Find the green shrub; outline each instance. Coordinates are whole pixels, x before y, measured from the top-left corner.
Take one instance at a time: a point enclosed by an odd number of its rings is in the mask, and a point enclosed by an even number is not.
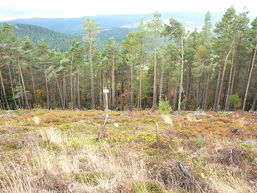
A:
[[[203,147],[204,145],[204,140],[201,138],[197,138],[195,142],[196,146],[199,148]]]
[[[230,95],[229,98],[230,104],[234,106],[234,108],[239,108],[241,105],[241,101],[240,97],[236,94],[232,94],[234,95]]]
[[[172,106],[170,106],[169,101],[162,101],[159,103],[158,112],[158,113],[163,114],[169,114],[172,110]]]

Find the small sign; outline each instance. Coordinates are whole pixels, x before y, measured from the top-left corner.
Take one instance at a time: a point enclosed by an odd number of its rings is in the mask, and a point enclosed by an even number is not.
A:
[[[103,88],[103,93],[106,94],[110,93],[109,92],[109,89],[105,88],[104,90]]]

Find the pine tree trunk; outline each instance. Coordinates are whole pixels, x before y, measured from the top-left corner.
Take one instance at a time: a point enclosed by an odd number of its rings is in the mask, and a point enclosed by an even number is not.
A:
[[[190,85],[192,84],[191,79],[192,69],[192,65],[190,61],[189,66],[187,80],[186,96],[186,97],[189,101],[189,95]]]
[[[17,60],[18,64],[18,65],[20,76],[23,89],[25,99],[26,107],[29,108],[28,100],[26,90],[24,81],[21,67],[19,59],[19,56],[18,58],[18,62]]]
[[[130,110],[133,110],[134,100],[134,75],[133,70],[134,72],[134,67],[133,62],[131,62],[130,69]]]
[[[122,76],[121,85],[121,93],[124,93],[124,80]],[[123,99],[121,96],[121,109],[123,112],[124,108]]]
[[[4,98],[3,97],[4,93],[3,95],[3,90],[1,87],[0,92],[0,96],[1,98],[0,99],[1,109],[4,109],[2,110],[6,109],[4,103]]]
[[[76,77],[76,73],[74,73],[73,78],[73,109],[77,108],[76,107],[76,90],[77,86],[76,88],[76,82],[77,78]]]
[[[248,92],[248,91],[251,79],[252,73],[253,68],[255,60],[257,47],[257,43],[255,46],[254,54],[252,60],[251,66],[250,68],[250,72],[248,77],[247,84],[244,97],[242,109],[244,112],[246,103]]]
[[[90,91],[91,95],[91,105],[92,109],[95,109],[95,101],[94,86],[93,72],[93,68],[92,53],[92,44],[90,41],[89,46],[89,51],[90,57],[89,55],[90,65],[90,85],[91,93]]]
[[[168,80],[168,84],[167,95],[169,103],[170,104],[172,104],[172,98],[171,94],[172,84],[171,79],[172,81],[171,76],[171,72],[169,69]]]
[[[152,110],[156,110],[157,106],[157,35],[155,32],[154,45],[155,43],[154,48],[154,75],[153,90],[153,97]]]
[[[78,105],[79,110],[81,107],[80,94],[80,72],[79,74],[80,70],[79,68],[77,75],[77,91]]]
[[[217,102],[215,106],[215,111],[219,110],[218,109],[219,103],[220,103],[221,93],[223,85],[224,78],[227,64],[229,55],[230,55],[231,51],[231,48],[226,56],[225,61],[223,68],[221,77],[220,84],[218,91],[217,98]]]
[[[59,94],[62,107],[63,110],[65,108],[64,104],[63,97],[60,86],[59,82],[57,78],[56,72],[54,72],[54,76],[56,81],[57,87]]]
[[[13,80],[10,67],[8,63],[7,67],[8,65],[8,69],[10,81],[12,94],[13,100],[15,105],[15,109],[19,108],[18,107],[18,105],[17,105],[15,97],[13,84]]]
[[[35,82],[32,70],[32,67],[30,63],[30,72],[32,84],[33,91],[35,103],[36,105],[37,108],[38,106],[38,105],[36,93],[35,86]]]
[[[19,97],[19,100],[18,100],[20,108],[25,108],[24,102],[23,89],[21,81],[21,79],[20,75],[18,76],[19,80],[18,83],[19,81],[19,86],[22,88],[21,93],[21,97]]]
[[[48,83],[46,70],[45,63],[44,66],[44,70],[45,84],[46,89],[47,101],[47,107],[49,111],[50,109],[50,101],[49,92]]]
[[[64,107],[67,108],[68,102],[67,91],[66,82],[65,73],[63,76],[63,89],[64,103]]]
[[[173,107],[175,111],[176,108],[177,94],[177,86],[175,86],[174,90],[173,103]]]
[[[233,72],[231,86],[231,94],[233,94],[235,89],[234,88],[235,82],[235,78],[237,70],[237,65],[236,64],[238,63],[234,62]]]
[[[73,79],[72,75],[73,63],[74,56],[72,53],[72,56],[70,66],[70,101],[72,110],[74,110],[73,95]]]
[[[200,82],[199,78],[200,80],[199,76],[197,79],[198,85],[197,83],[196,97],[196,109],[195,107],[196,111],[199,107],[200,99],[199,92],[200,94]]]
[[[226,97],[225,106],[225,110],[228,111],[229,109],[230,104],[229,97],[232,93],[232,86],[233,70],[234,64],[235,48],[235,43],[233,40],[233,46],[232,50],[233,48],[232,55],[232,62],[230,68],[230,72],[228,85],[228,89]]]
[[[213,106],[214,111],[218,111],[218,109],[216,109],[217,105],[215,104],[217,104],[218,92],[220,84],[221,75],[222,69],[221,65],[219,68],[219,70],[218,77],[216,78],[218,78],[217,81],[216,85],[215,94]]]
[[[111,76],[112,88],[112,108],[115,109],[116,105],[115,90],[115,54],[113,49],[112,62]]]
[[[103,72],[101,71],[99,78],[99,101],[100,109],[104,110],[103,101]]]
[[[162,61],[161,70],[160,84],[159,91],[159,102],[163,101],[162,100],[163,86],[163,80],[164,68],[163,70],[164,66],[163,68],[163,63]]]
[[[142,109],[142,79],[143,67],[142,62],[140,68],[139,80],[139,84],[138,99],[138,107],[141,111]]]
[[[251,106],[251,109],[249,110],[254,111],[255,109],[255,108],[257,100],[257,89],[256,92],[255,96],[253,100],[253,102]]]
[[[207,79],[206,83],[205,92],[204,101],[203,108],[206,112],[207,109],[208,99],[208,93],[209,83],[210,75],[211,74],[207,73]]]
[[[2,88],[3,96],[7,109],[10,109],[9,103],[8,102],[6,93],[4,83],[1,68],[0,71],[0,79]]]
[[[181,35],[181,66],[180,79],[179,94],[178,109],[179,113],[181,109],[182,91],[183,93],[183,79],[184,63],[184,45],[183,38]]]

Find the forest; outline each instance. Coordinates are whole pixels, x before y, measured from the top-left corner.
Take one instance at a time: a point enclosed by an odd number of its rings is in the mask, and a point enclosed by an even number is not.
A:
[[[210,11],[206,13],[202,30],[187,31],[182,23],[172,18],[170,19],[168,24],[164,24],[159,13],[154,13],[150,21],[140,21],[137,30],[129,32],[125,40],[119,44],[112,36],[101,50],[96,43],[100,26],[91,18],[87,18],[84,23],[84,27],[86,34],[82,41],[74,41],[68,51],[62,52],[52,49],[43,41],[34,44],[28,37],[18,38],[14,32],[13,25],[4,22],[0,30],[0,78],[1,86],[0,109],[24,109],[37,108],[60,109],[104,109],[103,88],[110,88],[110,109],[117,110],[148,109],[156,110],[159,103],[167,100],[174,110],[212,110],[217,111],[224,110],[228,111],[237,109],[256,110],[257,90],[256,50],[257,46],[257,17],[252,21],[248,18],[247,11],[239,13],[231,6],[224,14],[221,20],[212,27]]]
[[[3,23],[0,29],[0,193],[257,193],[257,115],[256,111],[257,91],[257,68],[256,64],[257,38],[257,18],[251,20],[247,11],[238,12],[231,6],[226,11],[220,21],[212,26],[212,13],[206,12],[202,28],[191,31],[181,22],[171,17],[166,24],[159,12],[154,13],[151,20],[141,20],[136,30],[125,28],[121,32],[118,28],[104,31],[93,18],[86,18],[83,24],[86,35],[72,42],[72,35],[58,33],[47,29],[31,25],[27,25]],[[38,37],[44,37],[45,41],[38,41]],[[21,35],[28,34],[28,38]],[[128,32],[126,38],[122,37]]]

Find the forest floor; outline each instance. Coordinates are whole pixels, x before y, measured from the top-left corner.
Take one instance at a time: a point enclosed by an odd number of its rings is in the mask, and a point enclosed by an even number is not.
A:
[[[43,110],[35,109],[28,110],[0,111],[0,192],[16,193],[69,192],[81,193],[86,192],[94,193],[111,192],[130,193],[153,192],[159,193],[164,192],[201,192],[240,193],[257,192],[257,113],[239,112],[188,112],[184,111],[179,114],[174,112],[169,115],[162,115],[148,111],[119,112],[111,111],[106,127],[106,136],[100,140],[95,140],[104,122],[105,114],[101,111],[83,111]]]

